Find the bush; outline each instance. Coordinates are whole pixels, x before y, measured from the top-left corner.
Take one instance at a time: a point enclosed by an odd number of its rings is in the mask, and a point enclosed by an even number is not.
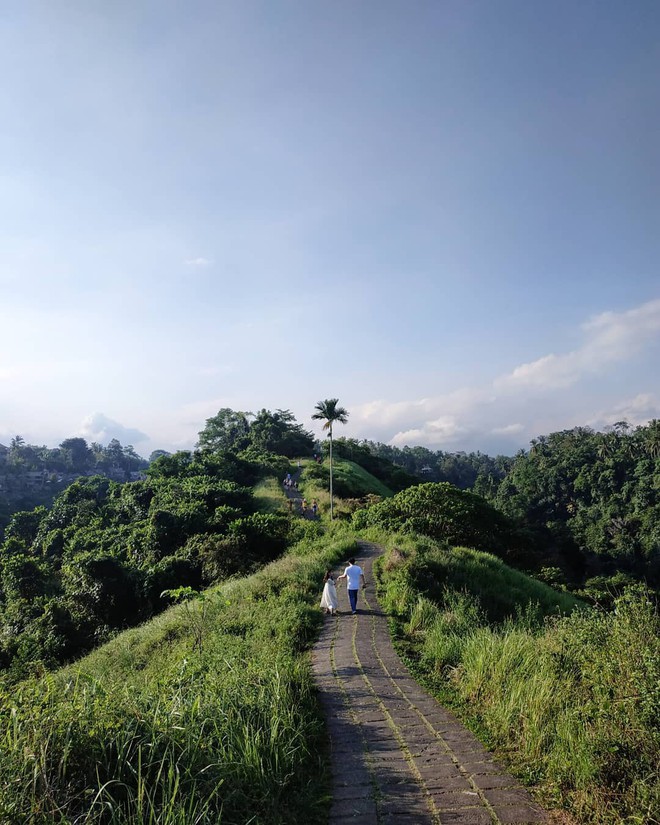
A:
[[[462,545],[506,555],[508,542],[512,537],[512,529],[507,519],[479,496],[459,489],[448,483],[426,483],[409,488],[388,499],[353,516],[353,524],[357,530],[377,526],[392,532],[418,533],[452,545]]]
[[[236,520],[229,526],[229,535],[243,540],[247,558],[253,562],[263,563],[274,559],[283,552],[288,542],[289,530],[289,518],[284,515],[258,513]]]

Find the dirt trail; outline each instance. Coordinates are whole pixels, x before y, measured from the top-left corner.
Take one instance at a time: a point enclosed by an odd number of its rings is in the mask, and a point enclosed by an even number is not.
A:
[[[330,816],[330,825],[420,825],[433,824],[481,825],[548,822],[548,818],[516,780],[505,772],[474,736],[415,681],[400,660],[391,643],[386,620],[373,588],[372,562],[382,551],[378,546],[361,541],[358,558],[370,588],[361,592],[357,616],[350,616],[345,588],[339,586],[340,616],[328,617],[314,652],[314,671],[329,729],[333,783],[333,801]]]

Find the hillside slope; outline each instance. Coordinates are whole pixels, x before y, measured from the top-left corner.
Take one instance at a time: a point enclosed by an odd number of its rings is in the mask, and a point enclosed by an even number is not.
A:
[[[577,822],[614,825],[660,822],[660,745],[657,720],[660,716],[660,617],[657,606],[644,588],[632,589],[616,600],[613,612],[587,607],[569,594],[556,591],[506,566],[500,559],[470,549],[441,547],[427,538],[400,535],[386,540],[391,550],[382,568],[385,607],[393,616],[399,643],[417,675],[470,725],[489,748],[494,748],[521,778],[538,787],[547,806],[560,805],[573,811]]]
[[[305,650],[316,635],[320,615],[315,604],[324,569],[349,556],[355,544],[348,538],[300,544],[290,554],[249,577],[228,582],[206,591],[200,599],[173,607],[145,625],[123,633],[72,666],[0,691],[0,726],[11,734],[0,739],[0,822],[60,823],[158,823],[162,825],[237,823],[287,823],[323,821],[326,799],[322,732]]]

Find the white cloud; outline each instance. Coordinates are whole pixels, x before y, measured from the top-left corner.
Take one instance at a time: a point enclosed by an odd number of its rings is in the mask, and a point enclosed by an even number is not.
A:
[[[559,429],[586,421],[584,412],[581,421],[572,421],[575,401],[568,393],[569,388],[589,376],[602,373],[630,359],[660,338],[660,300],[654,300],[622,313],[605,312],[587,321],[582,327],[585,339],[580,348],[563,354],[549,354],[529,363],[519,365],[510,372],[481,387],[466,387],[440,396],[408,401],[374,400],[351,410],[351,429],[360,437],[387,441],[397,446],[418,445],[448,449],[483,449],[485,444],[496,442],[499,449],[518,448],[549,426]],[[660,415],[660,406],[653,395],[641,393],[629,401],[613,404],[611,409],[594,414],[588,424],[597,428],[625,419],[636,426]],[[530,413],[527,419],[521,417],[525,409]],[[539,410],[539,394],[545,401]]]
[[[186,259],[184,262],[186,266],[195,267],[206,267],[212,265],[213,261],[204,257],[195,257],[197,258]]]
[[[413,420],[426,421],[429,430],[454,432],[458,424],[449,420],[461,416],[464,412],[477,406],[487,405],[496,399],[490,389],[472,388],[462,388],[434,398],[395,402],[376,400],[358,406],[351,411],[351,424],[361,431],[368,432],[372,429],[397,428],[402,429]]]
[[[137,429],[127,427],[109,418],[102,413],[94,413],[86,418],[82,423],[79,434],[88,440],[106,444],[114,438],[118,439],[124,446],[148,440],[149,436]]]
[[[415,445],[425,446],[440,443],[447,445],[459,442],[469,435],[469,429],[462,425],[455,416],[444,415],[433,420],[425,422],[421,427],[396,433],[391,439],[391,443],[396,446]]]
[[[517,435],[523,432],[525,428],[523,424],[519,423],[513,423],[508,425],[493,428],[490,432],[494,435]]]
[[[633,426],[645,425],[650,419],[660,418],[660,402],[650,393],[641,393],[636,396],[612,407],[611,409],[599,412],[586,423],[590,426],[599,430],[620,421],[626,421]]]
[[[562,355],[550,354],[529,363],[519,365],[510,373],[495,380],[494,387],[501,392],[517,389],[532,390],[548,390],[568,388],[586,375],[600,373],[609,366],[629,359],[656,338],[660,332],[660,300],[653,300],[633,309],[621,313],[605,312],[589,320],[582,326],[586,339],[580,348]]]

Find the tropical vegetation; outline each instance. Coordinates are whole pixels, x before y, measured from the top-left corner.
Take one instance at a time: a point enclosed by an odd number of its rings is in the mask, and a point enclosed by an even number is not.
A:
[[[660,823],[660,618],[657,603],[641,585],[616,598],[613,611],[588,607],[566,593],[560,593],[510,568],[495,556],[464,548],[447,549],[427,539],[411,536],[386,539],[390,549],[380,570],[384,602],[392,618],[400,649],[420,678],[541,794],[546,805],[568,807],[580,823]]]
[[[348,416],[336,399],[326,399],[314,412],[331,436],[321,447],[288,410],[245,412],[224,408],[206,422],[195,450],[156,454],[135,481],[120,468],[116,479],[94,462],[52,500],[8,511],[0,551],[0,773],[0,821],[40,823],[156,823],[323,822],[328,810],[328,781],[321,716],[313,693],[307,654],[320,620],[315,606],[323,570],[351,554],[357,534],[377,540],[390,549],[380,574],[384,597],[401,650],[424,681],[551,804],[569,808],[580,823],[659,823],[660,626],[657,608],[659,536],[660,455],[658,422],[634,429],[620,423],[604,434],[584,428],[544,436],[513,458],[439,453],[332,437],[332,425]],[[303,496],[318,502],[321,519],[300,519],[287,506],[281,480],[291,472]],[[82,469],[94,449],[69,444],[71,467]],[[10,461],[27,445],[12,442]]]
[[[252,576],[216,585],[198,598],[175,605],[146,625],[125,632],[76,664],[40,678],[31,678],[0,693],[0,822],[39,825],[218,825],[250,822],[259,825],[322,822],[328,815],[328,786],[323,729],[306,652],[316,634],[320,617],[315,603],[324,569],[349,556],[354,546],[349,538],[299,541],[287,556]]]

